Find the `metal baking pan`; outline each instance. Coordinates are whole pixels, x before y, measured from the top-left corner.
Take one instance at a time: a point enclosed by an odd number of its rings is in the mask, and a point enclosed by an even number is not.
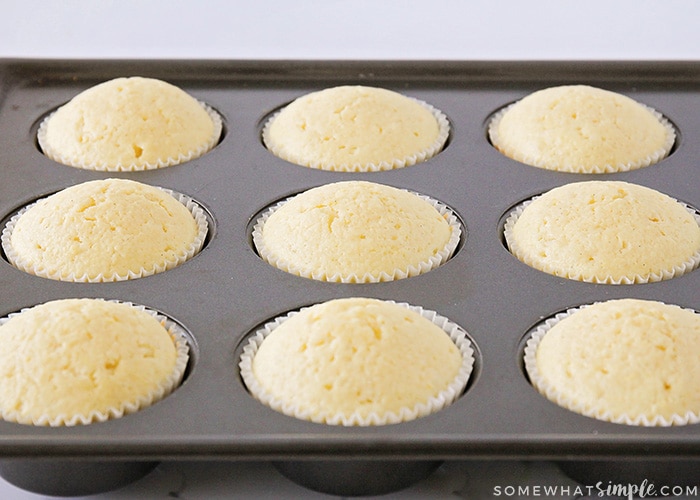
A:
[[[53,281],[25,274],[0,259],[0,316],[59,297],[95,297],[126,300],[159,310],[184,325],[193,338],[193,358],[183,385],[166,399],[141,412],[101,424],[60,428],[36,427],[0,422],[0,451],[6,478],[31,490],[38,482],[36,466],[64,464],[135,464],[146,472],[153,461],[187,459],[266,460],[280,462],[280,470],[303,484],[333,493],[358,494],[396,489],[432,470],[436,461],[454,459],[545,459],[585,464],[589,461],[638,462],[700,459],[700,427],[644,428],[602,422],[572,413],[544,399],[529,384],[520,361],[524,336],[542,319],[573,306],[611,298],[632,297],[660,300],[700,310],[700,270],[668,281],[639,285],[598,285],[557,278],[527,267],[506,251],[500,231],[503,217],[514,204],[565,183],[597,178],[624,180],[650,186],[695,207],[700,207],[700,64],[696,62],[654,62],[194,61],[0,60],[0,219],[41,197],[86,180],[120,176],[186,193],[202,204],[211,215],[212,230],[203,252],[180,267],[147,278],[115,283],[77,284]],[[300,421],[272,411],[249,396],[237,372],[237,358],[246,335],[275,316],[335,297],[363,296],[407,302],[437,311],[466,329],[477,347],[476,368],[465,394],[451,406],[435,414],[408,423],[368,428],[344,428]],[[331,284],[293,276],[269,266],[257,256],[250,242],[251,218],[273,202],[318,185],[349,179],[367,180],[412,190],[433,197],[453,208],[464,223],[467,236],[452,260],[425,275],[392,282],[371,284]],[[226,126],[219,146],[192,162],[153,171],[126,173],[91,172],[60,165],[43,156],[36,143],[36,129],[42,117],[84,89],[113,77],[145,75],[169,81],[220,111]],[[678,139],[671,155],[658,164],[631,172],[597,175],[558,173],[527,166],[501,156],[487,141],[486,126],[491,113],[541,87],[582,82],[623,93],[662,112],[677,127]],[[425,101],[442,110],[452,123],[447,147],[430,161],[403,169],[372,173],[324,172],[294,165],[272,156],[261,143],[260,132],[265,116],[304,93],[340,84],[362,84],[389,88]],[[366,472],[352,469],[369,464],[389,464],[382,475],[401,468],[397,481],[381,480],[365,491]],[[325,466],[345,478],[346,485],[337,487],[326,477],[314,483],[314,473]],[[34,488],[52,494],[74,494],[79,490],[55,491],[51,484]],[[419,467],[406,473],[401,464],[415,464]],[[93,489],[114,487],[96,483]]]

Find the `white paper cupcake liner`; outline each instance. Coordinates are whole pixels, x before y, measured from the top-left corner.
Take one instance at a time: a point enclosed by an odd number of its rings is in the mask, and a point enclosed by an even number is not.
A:
[[[49,270],[42,266],[31,263],[16,252],[11,242],[11,236],[17,222],[22,215],[42,200],[37,201],[23,208],[10,218],[0,236],[0,243],[7,259],[14,267],[30,274],[49,279],[63,281],[89,283],[122,281],[141,278],[169,270],[182,264],[198,253],[203,247],[208,231],[208,222],[203,208],[190,197],[173,191],[169,189],[158,187],[164,192],[172,196],[186,207],[192,215],[197,226],[197,234],[194,240],[184,249],[182,253],[163,262],[156,263],[149,269],[143,268],[136,270],[131,270],[125,274],[114,273],[110,275],[101,273],[95,276],[83,275],[78,277],[73,273],[63,273],[59,270]]]
[[[195,149],[174,157],[163,158],[154,163],[132,164],[126,165],[119,163],[115,165],[92,163],[84,162],[80,157],[63,155],[53,149],[46,141],[46,127],[54,112],[49,115],[41,122],[37,134],[37,139],[42,152],[50,159],[64,165],[87,170],[113,172],[131,172],[158,169],[176,165],[190,161],[200,157],[209,152],[219,141],[223,128],[223,123],[221,117],[213,108],[201,101],[197,101],[211,118],[214,128],[212,135],[207,141]]]
[[[392,273],[382,272],[376,275],[369,273],[360,276],[353,273],[344,274],[338,273],[331,275],[325,273],[307,269],[302,269],[295,265],[276,255],[273,250],[267,247],[262,236],[262,231],[265,223],[273,213],[294,197],[290,197],[274,205],[263,212],[254,225],[252,235],[254,244],[261,258],[276,268],[298,276],[321,281],[343,283],[373,283],[398,280],[423,274],[445,263],[451,258],[459,244],[462,232],[462,227],[457,216],[448,206],[436,200],[421,194],[409,191],[435,207],[448,223],[451,229],[450,238],[442,250],[417,265],[411,265],[404,269],[395,269]]]
[[[312,415],[307,411],[292,404],[287,403],[273,396],[263,388],[254,375],[252,369],[252,363],[258,349],[266,337],[277,327],[306,308],[276,318],[254,333],[249,339],[240,357],[239,366],[241,376],[251,395],[262,403],[279,412],[295,418],[330,425],[355,426],[375,426],[401,423],[417,419],[439,411],[453,403],[464,391],[472,372],[474,363],[474,351],[465,331],[458,325],[433,311],[427,310],[421,307],[387,300],[386,302],[404,307],[419,314],[439,327],[448,334],[459,350],[462,356],[462,362],[457,375],[447,388],[427,401],[411,407],[402,408],[399,412],[388,412],[384,414],[373,413],[363,416],[358,412],[350,414],[330,414]]]
[[[438,135],[431,145],[423,150],[407,156],[389,161],[384,160],[376,163],[361,163],[330,165],[317,161],[311,161],[294,154],[279,146],[270,144],[269,135],[269,127],[279,114],[281,110],[274,113],[266,122],[263,127],[262,134],[263,143],[272,154],[288,162],[314,169],[341,172],[373,172],[403,168],[424,162],[437,155],[444,147],[450,134],[450,126],[449,121],[443,112],[426,102],[412,97],[406,97],[419,104],[429,111],[437,121],[438,127]]]
[[[505,156],[519,162],[539,168],[561,172],[591,174],[603,174],[629,171],[650,166],[659,162],[668,156],[676,141],[676,132],[674,127],[665,116],[649,106],[638,103],[653,114],[666,130],[666,138],[664,144],[644,158],[616,165],[605,164],[588,166],[580,165],[549,165],[542,161],[540,157],[526,154],[514,148],[507,147],[503,144],[498,132],[498,126],[503,116],[518,102],[514,102],[496,112],[492,117],[488,126],[488,134],[491,144]]]
[[[639,415],[635,417],[626,414],[616,415],[611,412],[601,408],[591,407],[573,399],[560,392],[541,376],[537,367],[536,355],[539,344],[543,337],[557,324],[564,319],[581,310],[599,303],[599,302],[571,308],[548,319],[534,328],[524,350],[524,365],[531,383],[544,397],[562,407],[573,412],[602,421],[633,426],[662,427],[686,425],[700,422],[700,414],[690,411],[683,414],[675,414],[667,418],[661,415]]]
[[[504,235],[509,251],[522,262],[531,267],[552,275],[590,283],[620,285],[638,284],[656,282],[670,279],[681,276],[696,269],[700,264],[700,248],[685,261],[669,269],[646,275],[623,276],[617,279],[609,275],[599,276],[591,276],[568,272],[551,265],[539,263],[528,257],[527,252],[513,239],[512,234],[513,227],[527,206],[537,199],[540,195],[532,198],[520,204],[513,209],[506,220],[504,227]],[[700,213],[692,207],[677,200],[673,200],[686,208],[700,226]]]
[[[160,401],[173,392],[182,382],[189,360],[189,346],[186,332],[179,324],[160,313],[140,305],[116,300],[108,300],[108,302],[119,303],[134,307],[151,315],[161,323],[172,337],[176,347],[176,362],[172,373],[155,389],[149,393],[143,395],[132,401],[124,402],[121,406],[110,408],[106,411],[92,411],[87,414],[78,414],[74,415],[64,414],[54,416],[44,415],[34,419],[23,416],[15,411],[0,411],[0,418],[5,421],[28,425],[57,427],[62,426],[88,425],[122,417],[126,415],[135,413]],[[15,316],[28,309],[24,309],[0,319],[1,326]]]

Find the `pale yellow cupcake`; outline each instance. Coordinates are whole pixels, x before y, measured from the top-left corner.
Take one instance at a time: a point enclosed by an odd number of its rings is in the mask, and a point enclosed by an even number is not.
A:
[[[61,299],[29,308],[0,320],[0,415],[3,420],[32,425],[67,426],[100,422],[133,413],[162,399],[181,383],[188,361],[188,346],[181,327],[161,315],[134,304],[97,299]]]
[[[455,250],[460,240],[461,230],[458,220],[450,209],[437,201],[400,189],[380,184],[363,181],[344,181],[313,188],[273,207],[262,214],[253,230],[253,240],[260,256],[271,265],[290,273],[317,280],[350,283],[363,283],[395,280],[424,273],[446,262]]]
[[[489,137],[493,145],[506,156],[526,164],[545,169],[567,172],[584,173],[604,173],[625,171],[645,167],[658,162],[667,156],[675,142],[675,130],[660,113],[622,94],[584,85],[567,85],[544,89],[531,94],[496,114],[489,125]]]
[[[221,118],[212,108],[194,98],[178,87],[157,79],[138,77],[118,78],[99,84],[80,93],[45,119],[40,126],[38,133],[39,144],[45,155],[57,162],[77,168],[106,171],[132,171],[162,168],[182,163],[199,157],[214,147],[220,138],[222,127]]]
[[[30,205],[11,218],[2,234],[2,245],[8,260],[17,268],[35,275],[56,280],[86,282],[117,281],[143,277],[170,269],[185,262],[202,248],[208,229],[208,224],[203,209],[187,196],[134,181],[122,179],[107,179],[87,182],[70,187]]]
[[[534,332],[525,349],[525,365],[532,384],[547,398],[565,408],[596,419],[631,425],[656,426],[681,425],[700,422],[700,313],[655,301],[635,299],[616,299],[570,310],[548,321]]]
[[[263,130],[263,143],[274,155],[293,163],[312,168],[336,171],[361,172],[396,169],[424,162],[438,153],[446,143],[449,133],[449,124],[444,114],[427,103],[387,89],[362,86],[340,86],[317,91],[300,97],[285,107],[268,121]]]
[[[530,266],[553,275],[575,280],[599,283],[622,284],[653,282],[677,277],[696,268],[700,262],[700,216],[687,206],[654,189],[621,181],[589,181],[563,185],[517,207],[505,223],[504,235],[510,251],[520,260]]]
[[[465,389],[474,362],[473,351],[464,331],[446,318],[414,306],[367,298],[344,298],[318,304],[275,320],[256,333],[244,349],[240,363],[242,377],[252,395],[275,410],[300,419],[333,425],[358,426],[393,424],[412,420],[438,411],[452,403]]]

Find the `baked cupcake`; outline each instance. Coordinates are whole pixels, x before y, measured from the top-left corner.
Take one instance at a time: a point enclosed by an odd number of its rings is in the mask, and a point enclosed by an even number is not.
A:
[[[253,241],[260,256],[271,265],[290,273],[315,280],[350,283],[362,283],[397,280],[427,272],[448,260],[458,245],[461,232],[459,222],[451,210],[437,201],[397,188],[365,181],[344,181],[313,188],[289,199],[264,212],[253,229]]]
[[[436,412],[452,403],[465,389],[473,364],[473,351],[462,329],[445,318],[417,307],[369,298],[345,298],[314,305],[273,321],[257,332],[244,349],[240,362],[241,376],[253,396],[275,410],[300,419],[332,425],[359,426],[392,424],[411,420]]]
[[[520,260],[529,266],[553,275],[587,282],[617,284],[645,283],[673,278],[695,269],[700,262],[700,216],[687,206],[662,193],[647,187],[620,181],[590,181],[567,184],[554,189],[516,208],[505,223],[504,235],[510,251]]]
[[[38,133],[39,145],[46,156],[62,164],[84,169],[106,171],[135,171],[167,167],[194,159],[206,153],[218,142],[222,129],[221,118],[214,110],[177,87],[161,80],[139,77],[113,79],[87,89],[59,108],[41,123]]]
[[[0,320],[0,416],[7,421],[33,425],[68,426],[101,422],[135,412],[162,399],[180,384],[188,361],[188,346],[181,328],[157,313],[128,303],[91,299],[61,299],[25,309]]]
[[[497,113],[490,123],[488,134],[491,142],[505,156],[532,166],[556,171],[580,173],[605,173],[625,171],[645,167],[658,162],[667,156],[675,142],[675,131],[669,122],[658,112],[626,96],[610,91],[583,85],[569,85],[549,88],[535,92]]]
[[[551,319],[535,330],[525,349],[525,365],[532,384],[547,398],[565,408],[596,419],[631,425],[656,426],[683,425],[700,421],[700,313],[655,301],[634,299],[616,299],[570,310]]]
[[[56,280],[84,282],[118,281],[143,277],[170,269],[186,261],[202,248],[207,232],[207,220],[202,209],[190,198],[171,191],[124,179],[107,179],[87,182],[70,187],[30,205],[11,218],[2,234],[2,245],[8,260],[17,268],[35,275]]]
[[[336,171],[361,172],[396,169],[424,162],[438,153],[446,143],[449,133],[449,123],[443,113],[426,103],[383,88],[360,86],[339,86],[311,93],[298,98],[272,117],[263,128],[264,145],[275,155],[289,162],[312,168]]]

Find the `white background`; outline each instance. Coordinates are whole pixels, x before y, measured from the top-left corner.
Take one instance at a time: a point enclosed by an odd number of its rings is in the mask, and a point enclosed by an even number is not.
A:
[[[455,1],[445,0],[269,1],[104,0],[22,1],[0,0],[0,58],[255,59],[320,59],[487,60],[700,60],[700,0],[561,0]],[[244,498],[332,498],[304,490],[278,475],[269,464],[209,463],[164,464],[146,478],[122,490],[92,497],[96,500],[178,498],[190,500]],[[548,463],[450,463],[424,482],[383,499],[451,498],[490,499],[494,485],[572,484]],[[21,491],[0,480],[1,500],[35,500],[42,497]]]
[[[213,58],[236,59],[625,59],[697,59],[700,55],[700,3],[696,0],[392,0],[305,0],[293,1],[271,0],[235,1],[213,0],[190,1],[180,0],[61,0],[0,0],[0,57],[105,58]]]

